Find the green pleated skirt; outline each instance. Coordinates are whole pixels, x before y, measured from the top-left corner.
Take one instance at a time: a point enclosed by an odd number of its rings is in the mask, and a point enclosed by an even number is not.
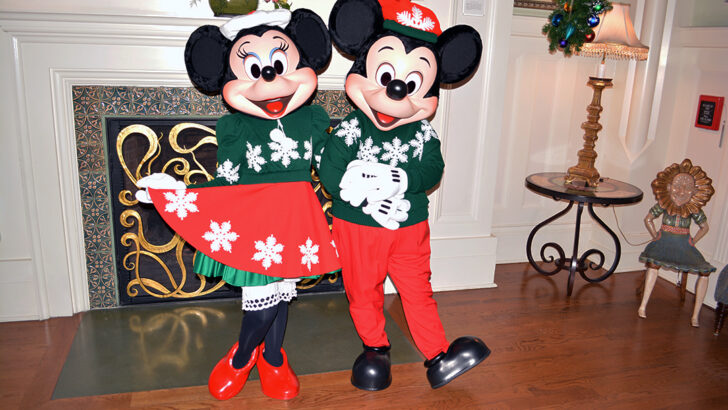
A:
[[[214,278],[221,278],[227,283],[236,286],[243,287],[264,286],[271,283],[284,280],[280,277],[269,276],[257,273],[236,269],[218,262],[202,253],[197,250],[193,267],[193,271],[204,276]],[[301,279],[317,279],[320,275],[309,276],[301,277]]]

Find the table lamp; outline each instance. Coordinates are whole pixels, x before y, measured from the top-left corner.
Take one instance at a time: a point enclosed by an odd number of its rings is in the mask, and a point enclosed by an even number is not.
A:
[[[638,61],[647,60],[649,48],[641,43],[636,36],[629,14],[629,4],[617,3],[612,3],[612,10],[606,12],[601,20],[600,24],[594,28],[595,35],[593,41],[584,43],[577,52],[580,56],[601,57],[597,77],[590,76],[587,84],[593,88],[593,95],[591,103],[587,107],[587,121],[581,124],[581,128],[585,131],[583,148],[578,151],[578,163],[568,169],[565,179],[566,184],[580,188],[596,187],[599,183],[600,175],[594,165],[597,155],[595,148],[598,131],[603,128],[599,122],[600,114],[603,109],[601,105],[601,95],[604,88],[612,86],[612,79],[604,77],[604,71],[605,59],[633,59]]]

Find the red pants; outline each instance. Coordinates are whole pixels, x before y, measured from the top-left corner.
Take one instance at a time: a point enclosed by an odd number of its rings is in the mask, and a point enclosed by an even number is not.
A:
[[[406,319],[415,344],[428,360],[448,349],[448,343],[438,313],[431,286],[429,227],[427,221],[393,231],[385,228],[365,226],[334,218],[333,232],[342,267],[342,276],[350,306],[349,310],[358,333],[365,345],[374,347],[388,346],[389,342],[384,329],[385,321],[383,310],[384,299],[383,284],[388,273],[401,298]]]

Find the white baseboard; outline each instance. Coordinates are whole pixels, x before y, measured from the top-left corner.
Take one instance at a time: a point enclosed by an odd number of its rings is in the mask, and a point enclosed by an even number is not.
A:
[[[527,239],[534,226],[519,226],[499,227],[493,228],[493,234],[497,239],[497,263],[514,263],[527,261],[526,248]],[[574,224],[557,224],[543,227],[534,237],[531,251],[534,259],[540,261],[539,251],[544,243],[549,242],[554,242],[560,245],[563,249],[567,257],[571,257],[574,235]],[[579,249],[586,249],[587,242],[592,228],[590,224],[582,224],[582,228],[580,234],[580,245]],[[555,252],[548,251],[546,256],[556,256]]]
[[[0,282],[0,322],[20,321],[29,320],[37,320],[41,318],[41,314],[38,302],[38,295],[36,287],[32,280],[22,280],[22,275],[15,276],[19,271],[8,270],[9,265],[18,265],[15,263],[2,262],[0,271],[10,273],[9,275],[0,275],[4,277]]]
[[[431,264],[432,275],[431,282],[434,291],[445,291],[497,287],[494,281],[496,258],[497,239],[491,235],[486,237],[458,238],[434,238],[431,242],[432,251]],[[386,294],[396,293],[396,290],[388,277],[384,287]]]

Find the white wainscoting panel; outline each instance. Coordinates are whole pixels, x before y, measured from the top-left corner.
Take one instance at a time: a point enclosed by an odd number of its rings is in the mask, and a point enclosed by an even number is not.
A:
[[[8,259],[0,260],[0,304],[0,322],[38,319],[41,315],[38,297],[38,291],[34,277],[34,270],[31,258],[25,258],[16,260]]]
[[[583,132],[579,125],[586,120],[586,107],[591,100],[591,90],[586,83],[595,66],[594,60],[580,57],[564,58],[560,53],[552,55],[547,52],[548,42],[540,32],[545,20],[539,17],[513,16],[508,61],[507,93],[504,103],[503,129],[497,164],[496,190],[494,196],[493,231],[498,238],[497,259],[499,263],[526,261],[525,245],[528,234],[537,224],[566,207],[567,202],[558,202],[529,191],[524,182],[528,175],[540,172],[562,172],[576,163],[576,151],[581,148]],[[542,243],[553,240],[561,244],[570,256],[574,233],[575,209],[538,233],[533,249],[537,254]],[[591,227],[590,217],[585,211],[582,217],[581,250],[587,244]]]

